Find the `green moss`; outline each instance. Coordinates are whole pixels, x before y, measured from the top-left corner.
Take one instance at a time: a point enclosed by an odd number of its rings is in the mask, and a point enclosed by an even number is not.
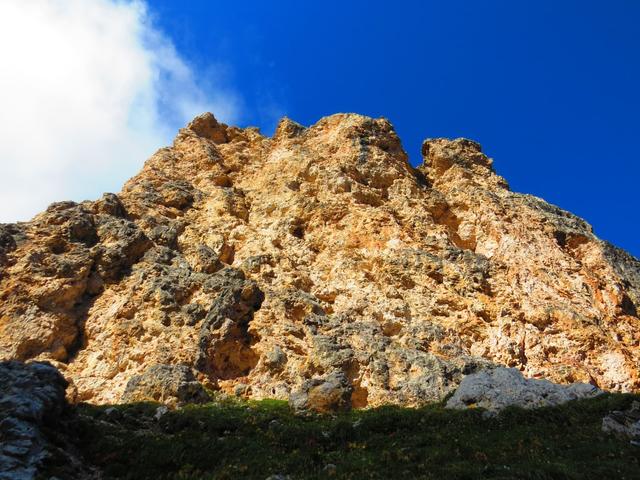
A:
[[[416,410],[389,406],[333,416],[295,416],[284,402],[272,400],[244,402],[224,398],[204,406],[192,406],[170,412],[155,420],[156,404],[117,405],[117,413],[106,414],[107,407],[81,405],[78,433],[85,456],[106,471],[107,478],[156,479],[264,479],[273,474],[289,475],[293,479],[327,479],[331,463],[337,468],[331,478],[358,479],[477,479],[631,479],[640,478],[640,449],[601,432],[601,419],[610,410],[628,408],[635,395],[604,395],[594,399],[571,402],[563,406],[532,411],[509,409],[494,419],[484,419],[480,410],[454,411],[444,409],[442,404],[433,404]]]

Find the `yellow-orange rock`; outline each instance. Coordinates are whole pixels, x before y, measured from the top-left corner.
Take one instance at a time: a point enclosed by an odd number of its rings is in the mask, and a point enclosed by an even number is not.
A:
[[[74,399],[101,403],[120,401],[129,380],[159,365],[188,365],[206,387],[250,398],[288,398],[292,393],[336,375],[347,379],[353,407],[390,403],[415,405],[440,398],[457,386],[464,375],[493,364],[519,368],[527,377],[543,377],[559,383],[590,382],[607,391],[640,391],[640,261],[594,236],[588,223],[538,198],[512,192],[476,143],[465,139],[424,141],[424,165],[413,169],[389,121],[352,114],[332,115],[307,128],[283,118],[271,139],[252,129],[229,127],[204,114],[180,131],[172,147],[160,149],[118,195],[108,194],[96,202],[54,204],[30,222],[0,226],[0,358],[53,360],[72,384]]]

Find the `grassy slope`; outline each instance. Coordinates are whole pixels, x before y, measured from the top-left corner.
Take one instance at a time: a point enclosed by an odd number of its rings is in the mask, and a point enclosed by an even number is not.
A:
[[[635,397],[630,395],[604,395],[599,398],[573,402],[560,407],[528,411],[517,409],[507,410],[495,419],[483,419],[481,410],[449,411],[436,404],[419,409],[387,407],[358,411],[336,416],[295,417],[284,402],[270,401],[243,403],[226,401],[169,412],[156,421],[152,417],[157,404],[118,405],[116,413],[105,414],[106,407],[82,405],[77,433],[86,457],[104,470],[108,478],[159,479],[264,479],[273,474],[290,475],[291,479],[338,478],[369,479],[401,479],[405,478],[462,479],[490,478],[511,479],[640,479],[640,448],[601,433],[601,419],[610,410],[627,408]]]

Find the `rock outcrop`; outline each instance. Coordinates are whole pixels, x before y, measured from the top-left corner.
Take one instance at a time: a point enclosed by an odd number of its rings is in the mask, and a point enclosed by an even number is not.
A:
[[[161,402],[173,407],[191,404],[205,403],[211,399],[202,386],[196,379],[191,369],[183,365],[153,365],[140,375],[133,376],[129,381],[122,396],[121,401],[125,403],[140,402]]]
[[[514,406],[529,409],[559,405],[574,400],[593,397],[602,394],[601,390],[589,384],[581,383],[575,383],[568,385],[558,385],[543,379],[526,379],[518,369],[499,367],[468,375],[464,378],[456,391],[446,404],[446,408],[458,409],[475,408],[483,408],[491,415],[496,413],[508,407]]]
[[[348,411],[351,407],[351,401],[353,390],[344,374],[340,373],[333,373],[324,378],[315,378],[305,381],[298,391],[293,392],[289,399],[289,403],[292,409],[298,413],[313,411],[321,413],[326,413],[342,411]]]
[[[68,420],[65,416],[67,407],[65,399],[65,390],[67,383],[57,370],[49,364],[35,362],[30,364],[14,361],[0,362],[0,480],[26,480],[50,477],[44,473],[54,473],[64,478],[72,478],[83,479],[98,478],[97,473],[85,465],[68,436]]]
[[[614,411],[603,418],[602,425],[602,430],[606,433],[612,434],[625,439],[628,439],[632,445],[640,446],[640,402],[635,401],[628,410],[620,411]]]
[[[455,389],[464,376],[495,364],[515,368],[528,377],[545,378],[558,383],[586,382],[611,392],[640,390],[640,261],[595,237],[588,223],[536,197],[511,192],[477,143],[464,139],[424,141],[422,166],[412,167],[390,122],[347,113],[330,116],[307,128],[284,118],[271,138],[254,129],[231,128],[205,113],[179,132],[172,146],[156,152],[118,194],[106,194],[98,201],[56,203],[29,222],[0,226],[0,358],[51,360],[70,382],[70,399],[110,404],[127,398],[133,386],[155,365],[187,367],[204,387],[250,398],[289,398],[293,392],[305,391],[316,379],[345,378],[353,408],[386,404],[417,405],[444,397]]]

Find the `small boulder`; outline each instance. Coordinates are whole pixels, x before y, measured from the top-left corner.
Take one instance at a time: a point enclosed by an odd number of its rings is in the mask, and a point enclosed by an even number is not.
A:
[[[594,397],[604,392],[591,384],[576,383],[568,385],[555,384],[547,380],[531,379],[524,378],[518,369],[501,367],[490,370],[486,370],[466,376],[454,394],[447,402],[446,408],[461,409],[478,407],[486,409],[490,414],[494,414],[503,409],[510,406],[516,406],[529,409],[557,405],[577,399]]]
[[[202,386],[196,379],[190,367],[183,365],[154,365],[141,374],[133,376],[129,381],[120,400],[125,403],[145,401],[157,401],[172,406],[181,406],[191,403],[206,403],[211,399]]]
[[[606,433],[613,434],[621,438],[625,438],[629,439],[632,445],[640,446],[640,402],[634,401],[630,409],[623,411],[613,411],[608,415],[603,418],[602,425],[602,430]]]
[[[304,413],[310,411],[314,411],[320,413],[328,413],[340,411],[348,411],[351,407],[351,396],[353,390],[348,380],[344,374],[340,372],[334,372],[323,378],[315,378],[305,381],[301,386],[299,390],[291,394],[289,401],[290,406],[298,413]]]

